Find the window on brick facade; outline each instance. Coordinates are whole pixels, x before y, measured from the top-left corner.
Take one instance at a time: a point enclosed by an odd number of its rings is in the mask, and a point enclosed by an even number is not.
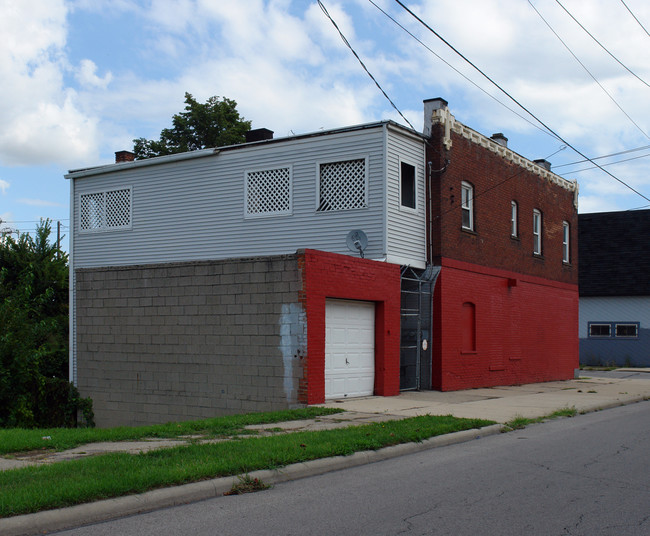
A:
[[[589,337],[596,338],[607,338],[611,337],[611,324],[607,323],[589,323],[588,327],[589,329]]]
[[[123,188],[125,189],[111,190],[80,195],[79,202],[80,211],[79,214],[79,226],[82,231],[93,231],[126,229],[131,227],[131,188]]]
[[[319,198],[317,210],[323,212],[367,208],[366,159],[351,160],[319,164]]]
[[[615,326],[615,336],[618,338],[637,338],[639,325],[638,323],[617,323]]]
[[[412,165],[405,162],[400,162],[400,188],[401,206],[413,209],[416,209],[416,179],[415,166]]]
[[[564,221],[563,224],[563,241],[562,246],[563,250],[563,262],[568,264],[570,261],[570,227],[568,222]]]
[[[291,214],[291,167],[280,168],[246,172],[246,216],[266,216]]]
[[[511,203],[511,237],[518,237],[518,206],[517,202],[513,200]]]
[[[533,253],[537,255],[542,255],[542,215],[539,210],[535,209],[533,212]]]
[[[474,226],[473,187],[471,184],[463,181],[461,184],[461,200],[462,222],[462,229],[474,230]]]

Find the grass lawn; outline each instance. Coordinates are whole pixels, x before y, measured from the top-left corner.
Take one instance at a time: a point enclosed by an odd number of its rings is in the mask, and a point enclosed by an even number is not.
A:
[[[61,507],[207,479],[222,476],[244,474],[254,470],[278,468],[289,464],[338,455],[348,455],[358,451],[373,450],[396,444],[421,441],[428,438],[457,431],[483,427],[495,423],[486,420],[457,418],[450,416],[421,416],[407,419],[324,431],[291,433],[265,437],[250,437],[211,444],[194,444],[133,455],[122,453],[110,454],[47,465],[29,467],[0,472],[0,518]],[[136,437],[150,436],[149,432],[140,432]],[[242,417],[255,418],[250,415]]]
[[[200,435],[210,438],[228,436],[243,432],[245,426],[256,424],[271,424],[281,422],[314,418],[342,412],[342,410],[335,408],[307,407],[293,410],[257,413],[219,417],[209,419],[136,427],[94,428],[19,429],[0,429],[0,455],[41,449],[64,450],[88,443],[111,441],[140,440],[146,438],[174,438],[182,436]]]

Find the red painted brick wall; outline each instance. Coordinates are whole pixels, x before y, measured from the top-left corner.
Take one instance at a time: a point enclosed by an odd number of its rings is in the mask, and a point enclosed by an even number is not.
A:
[[[310,404],[323,403],[325,398],[325,299],[330,298],[369,301],[375,302],[375,395],[391,396],[399,394],[400,294],[400,266],[371,260],[313,250],[305,250],[299,254],[298,262],[303,276],[303,290],[300,297],[306,312],[307,320],[307,364],[300,387],[299,400]]]
[[[573,285],[447,259],[443,259],[443,266],[434,293],[433,384],[434,389],[445,391],[502,385],[512,385],[574,378],[574,371],[578,366],[578,286]],[[462,350],[463,306],[465,302],[474,303],[476,315],[476,352],[467,352]]]
[[[578,283],[577,246],[578,222],[573,193],[481,146],[452,131],[452,149],[446,150],[442,145],[442,127],[434,125],[431,146],[427,150],[427,160],[432,162],[432,205],[431,209],[434,263],[438,264],[443,257],[573,284]],[[461,181],[467,181],[474,186],[474,205],[475,233],[461,230]],[[542,256],[533,256],[533,209],[540,210],[543,218]],[[562,221],[570,222],[570,238],[571,264],[562,263]],[[511,239],[510,218],[512,200],[518,202],[519,222],[519,239]],[[444,168],[443,172],[434,171]]]

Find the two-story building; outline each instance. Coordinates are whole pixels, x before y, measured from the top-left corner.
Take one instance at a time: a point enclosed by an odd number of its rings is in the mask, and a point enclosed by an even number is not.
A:
[[[401,389],[455,389],[571,378],[578,363],[578,298],[576,261],[577,185],[552,173],[547,162],[531,162],[508,149],[504,136],[488,138],[455,121],[443,99],[425,101],[425,132],[421,135],[390,120],[278,139],[265,129],[252,131],[248,143],[138,161],[121,151],[115,164],[70,172],[71,201],[71,379],[85,396],[91,396],[99,425],[148,423],[319,403],[330,398],[398,394]]]

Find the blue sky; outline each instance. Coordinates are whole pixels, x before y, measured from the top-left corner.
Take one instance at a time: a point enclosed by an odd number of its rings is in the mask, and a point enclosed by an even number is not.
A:
[[[384,119],[403,121],[359,65],[315,0],[0,0],[0,219],[0,228],[31,232],[41,217],[63,222],[65,234],[69,223],[69,184],[63,177],[67,170],[113,162],[115,151],[132,148],[133,137],[156,138],[182,108],[185,90],[202,102],[214,94],[236,100],[241,114],[257,128],[268,127],[278,137]],[[602,164],[625,160],[605,167],[618,178],[650,198],[650,35],[650,4],[645,0],[507,0],[431,0],[403,2],[443,37],[569,143],[591,158],[630,151],[598,162]],[[549,158],[555,172],[580,183],[580,212],[650,208],[650,203],[609,176],[587,163],[568,165],[584,159],[491,98],[516,108],[512,102],[413,18],[394,0],[321,0],[379,83],[416,129],[422,130],[422,99],[444,97],[456,119],[486,135],[503,131],[511,148],[530,159]],[[561,6],[571,13],[606,49],[639,78],[630,74],[577,25]],[[379,10],[378,5],[420,39],[435,53],[426,49]]]

